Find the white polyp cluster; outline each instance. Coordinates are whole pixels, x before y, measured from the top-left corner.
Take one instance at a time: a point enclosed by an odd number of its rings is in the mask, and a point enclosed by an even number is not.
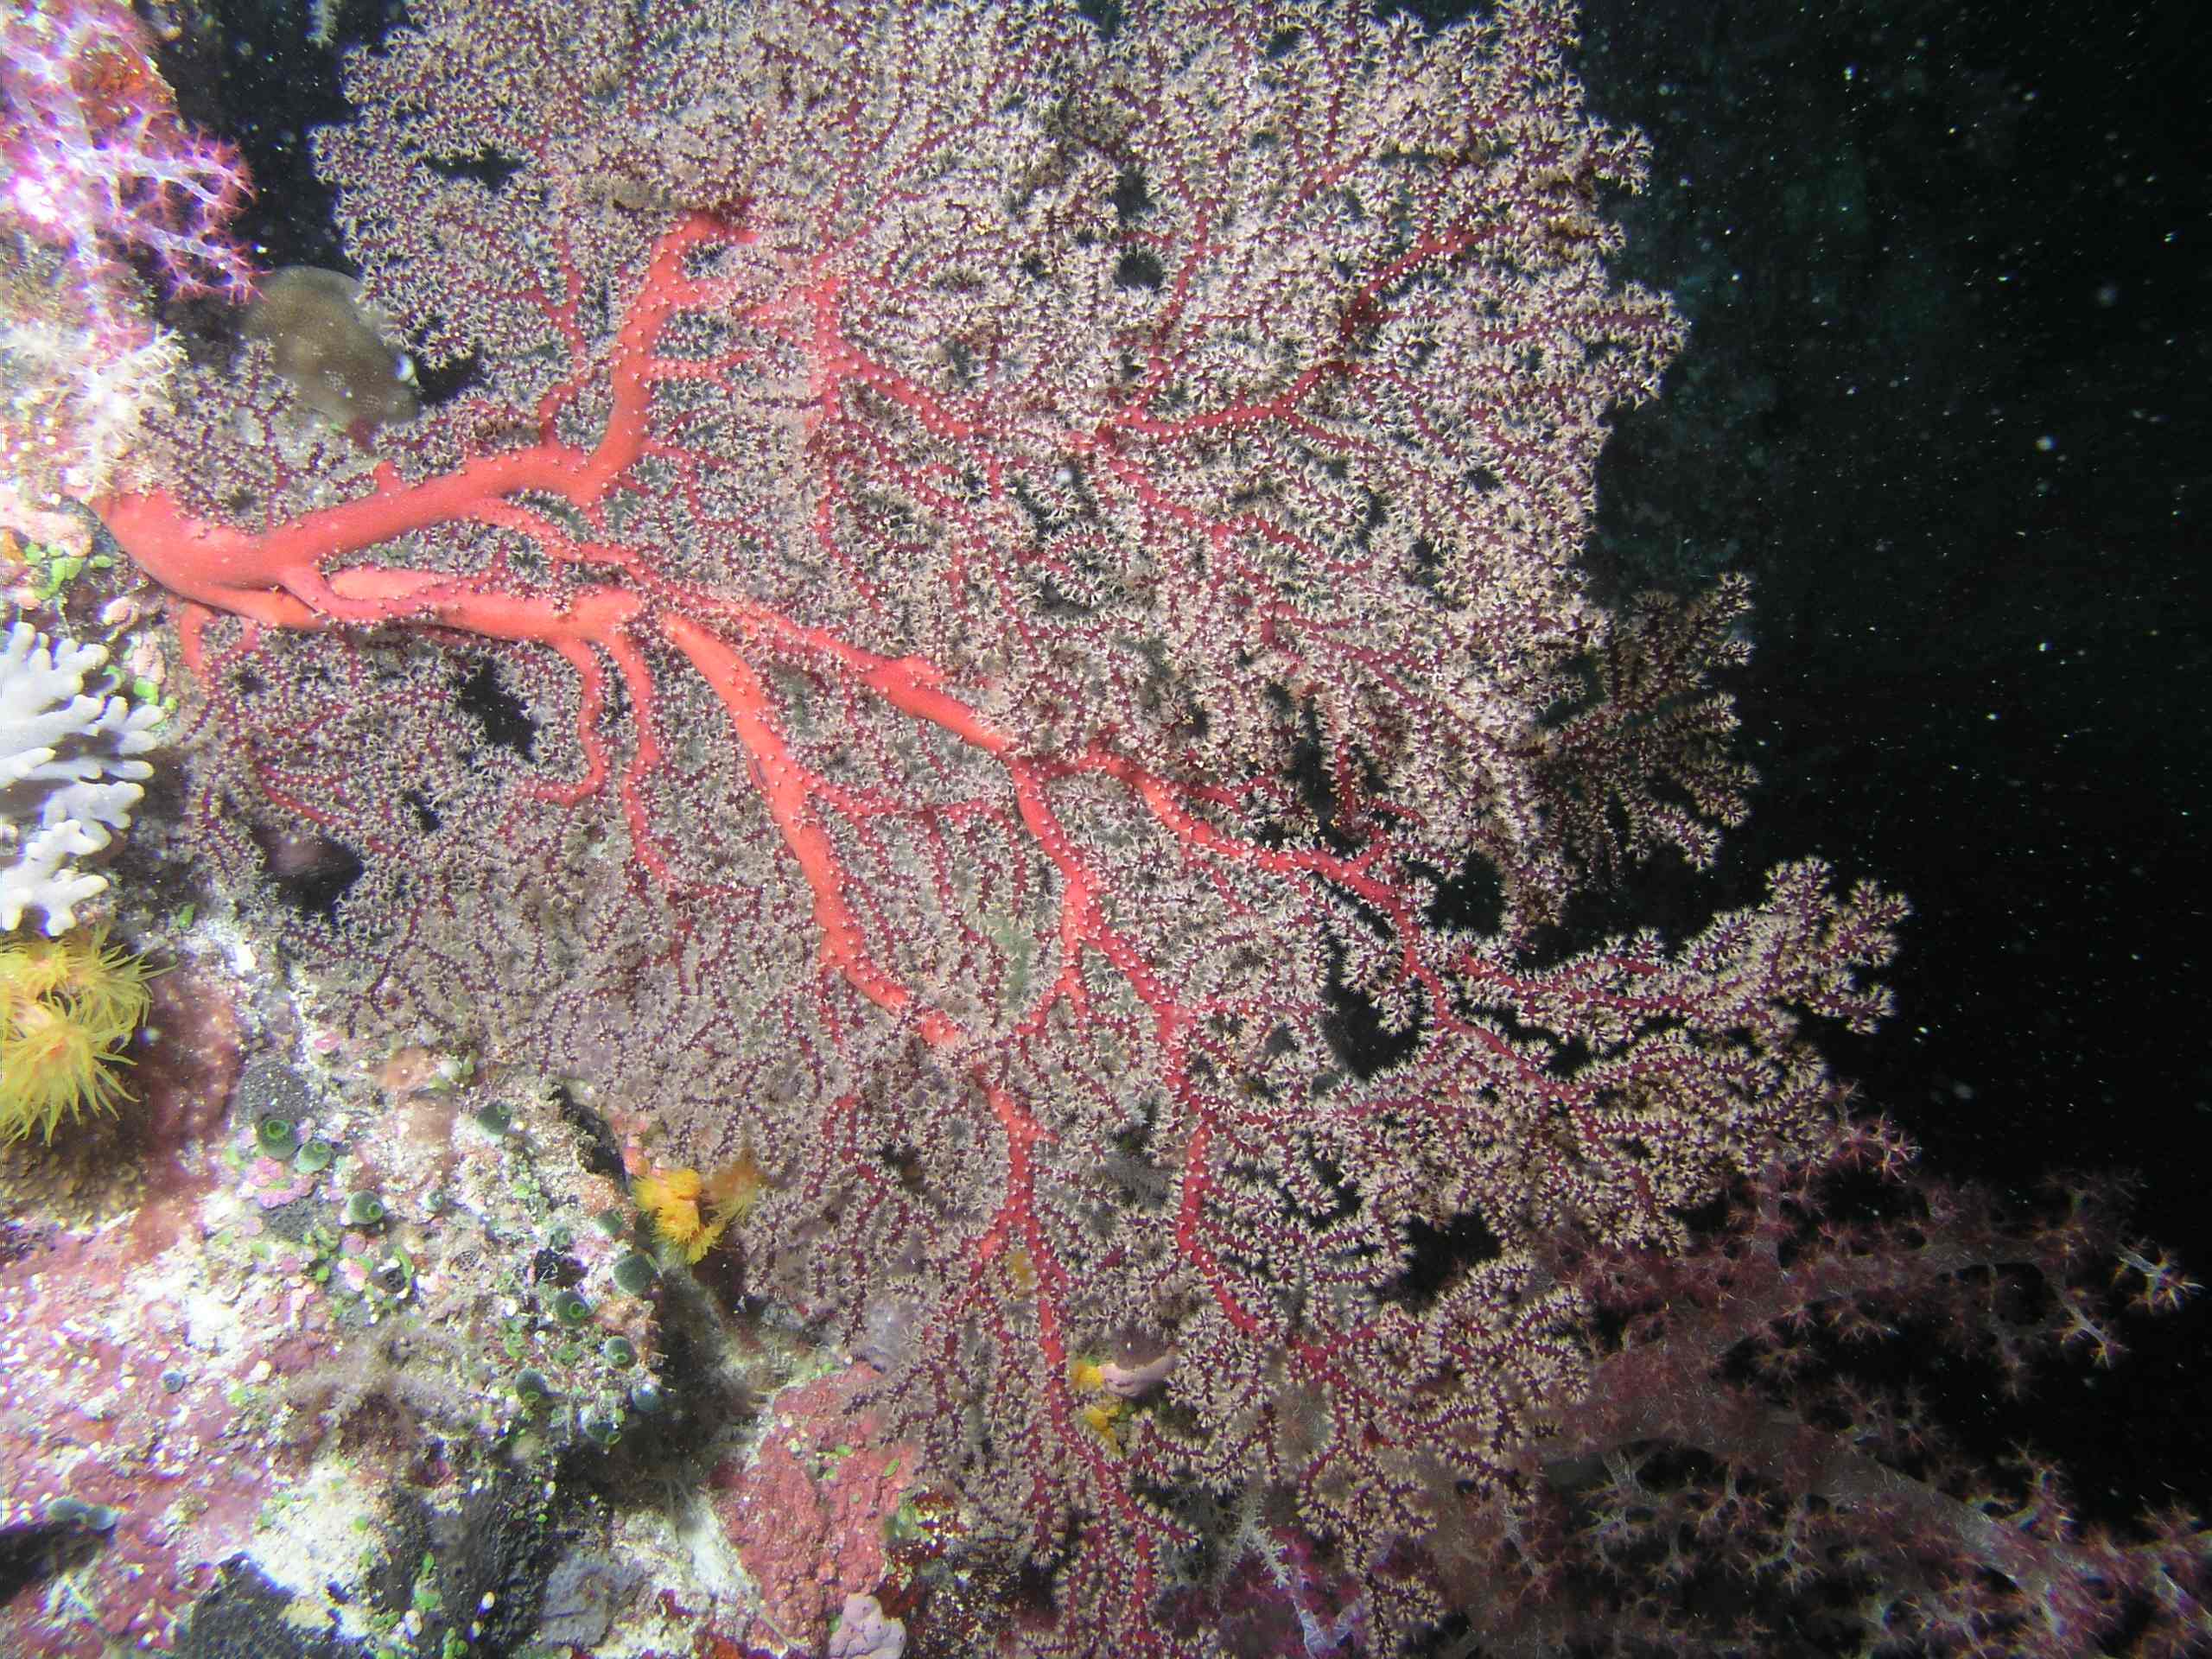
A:
[[[82,869],[78,861],[106,849],[116,830],[126,829],[152,766],[137,757],[156,745],[161,708],[85,689],[86,677],[109,661],[105,648],[67,639],[54,643],[25,622],[12,626],[0,651],[0,931],[13,931],[32,911],[41,914],[45,932],[56,936],[75,925],[76,907],[107,887],[107,877]]]

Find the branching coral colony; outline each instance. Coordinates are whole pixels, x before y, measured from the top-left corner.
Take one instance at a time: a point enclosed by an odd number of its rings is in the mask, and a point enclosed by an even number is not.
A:
[[[1110,36],[1056,5],[426,3],[347,73],[358,119],[315,141],[365,290],[434,365],[470,362],[467,389],[410,425],[340,435],[305,418],[264,353],[182,377],[177,410],[98,511],[136,560],[181,598],[204,745],[192,810],[201,840],[243,878],[284,857],[360,868],[334,916],[286,924],[365,1025],[431,1022],[466,1045],[589,1083],[641,1168],[747,1172],[729,1224],[758,1285],[880,1364],[893,1424],[971,1502],[972,1536],[1038,1564],[1052,1604],[1025,1639],[1064,1654],[1204,1649],[1190,1580],[1341,1580],[1357,1618],[1299,1608],[1305,1651],[1358,1627],[1386,1640],[1445,1605],[1409,1542],[1507,1487],[1531,1437],[1590,1380],[1583,1295],[1544,1267],[1559,1240],[1669,1253],[1732,1178],[1833,1144],[1837,1090],[1800,1021],[1873,1022],[1898,902],[1803,863],[1776,871],[1766,899],[1672,947],[1645,933],[1564,957],[1534,946],[1575,893],[1669,848],[1705,862],[1744,790],[1710,670],[1738,656],[1738,591],[1605,613],[1576,574],[1607,410],[1651,393],[1681,331],[1663,298],[1606,280],[1599,192],[1637,183],[1639,141],[1592,123],[1564,67],[1566,9],[1529,0],[1435,35],[1357,5],[1133,4]],[[1412,1274],[1418,1237],[1466,1247]]]

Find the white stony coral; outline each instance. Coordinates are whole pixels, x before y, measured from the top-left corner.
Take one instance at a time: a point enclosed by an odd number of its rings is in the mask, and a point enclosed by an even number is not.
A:
[[[86,677],[109,661],[105,648],[67,639],[53,643],[26,623],[16,622],[0,647],[0,932],[16,929],[28,912],[41,912],[48,935],[58,935],[74,925],[76,906],[105,889],[107,878],[79,869],[75,861],[106,849],[115,830],[126,828],[152,767],[137,756],[155,747],[162,711],[154,704],[134,707],[123,696],[85,692]]]

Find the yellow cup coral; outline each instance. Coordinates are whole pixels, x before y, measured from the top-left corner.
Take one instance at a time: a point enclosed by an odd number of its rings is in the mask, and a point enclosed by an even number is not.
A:
[[[20,1141],[37,1131],[48,1142],[64,1119],[74,1121],[91,1112],[114,1114],[128,1091],[112,1068],[131,1063],[120,1049],[146,1017],[149,972],[139,957],[106,946],[104,933],[54,939],[0,939],[0,1138]]]
[[[633,1182],[632,1195],[664,1242],[681,1251],[686,1262],[696,1262],[703,1257],[733,1222],[743,1219],[766,1186],[766,1177],[748,1149],[712,1176],[703,1177],[690,1167],[649,1172]],[[702,1212],[702,1203],[712,1207],[712,1221]]]

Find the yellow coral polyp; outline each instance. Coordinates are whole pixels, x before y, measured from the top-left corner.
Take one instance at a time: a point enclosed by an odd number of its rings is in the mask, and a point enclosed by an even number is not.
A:
[[[145,965],[126,951],[109,949],[102,934],[61,938],[0,941],[0,1138],[20,1141],[35,1132],[48,1143],[61,1123],[96,1113],[114,1115],[129,1093],[114,1068],[132,1063],[120,1050],[144,1020],[149,1004]]]
[[[745,1219],[768,1186],[766,1176],[748,1147],[705,1180],[704,1193],[712,1205],[718,1229]]]
[[[639,1177],[632,1185],[632,1195],[662,1239],[691,1262],[699,1262],[715,1244],[730,1224],[745,1217],[766,1186],[766,1177],[748,1150],[709,1179],[688,1167],[651,1172]],[[710,1220],[702,1203],[713,1211]]]
[[[696,1170],[679,1168],[641,1175],[633,1182],[632,1195],[664,1242],[681,1251],[688,1261],[696,1262],[710,1249],[715,1238],[702,1217],[698,1201],[703,1183]]]
[[[1096,1399],[1078,1408],[1078,1420],[1103,1442],[1109,1452],[1117,1457],[1122,1454],[1121,1424],[1128,1413],[1128,1402],[1118,1399]],[[1100,1395],[1105,1388],[1103,1370],[1096,1359],[1078,1357],[1070,1363],[1070,1382],[1080,1394]]]
[[[1112,1454],[1119,1456],[1122,1449],[1119,1431],[1119,1422],[1123,1414],[1122,1402],[1096,1402],[1082,1408],[1079,1414],[1080,1419],[1106,1446]]]

